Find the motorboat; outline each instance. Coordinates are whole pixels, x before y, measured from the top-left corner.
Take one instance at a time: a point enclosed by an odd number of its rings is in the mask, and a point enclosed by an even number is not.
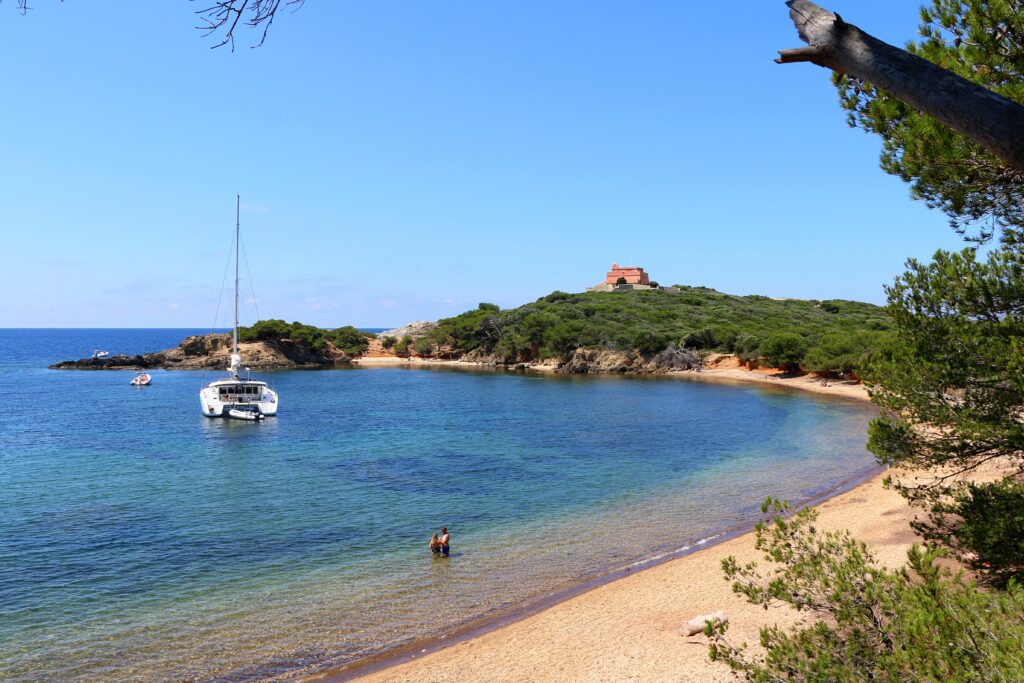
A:
[[[249,421],[257,421],[265,419],[265,416],[256,409],[240,407],[235,408],[229,408],[227,411],[227,417],[234,419],[246,420]]]
[[[133,386],[148,386],[152,380],[151,376],[147,373],[140,373],[133,378],[130,383]]]
[[[100,358],[104,358],[110,355],[108,351],[100,350],[94,350],[93,355],[92,353],[92,358],[96,359]]]
[[[246,420],[257,420],[267,416],[276,416],[279,404],[278,394],[263,381],[252,380],[248,375],[243,379],[240,375],[242,367],[238,344],[240,221],[240,197],[236,196],[234,311],[232,347],[228,370],[228,377],[211,382],[199,392],[202,413],[208,417],[230,417]]]

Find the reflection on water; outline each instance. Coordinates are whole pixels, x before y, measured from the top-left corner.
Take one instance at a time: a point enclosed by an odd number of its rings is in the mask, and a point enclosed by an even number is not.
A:
[[[541,377],[515,374],[389,369],[264,373],[283,398],[280,416],[256,423],[202,417],[197,394],[210,373],[154,372],[152,386],[132,389],[124,372],[51,372],[41,368],[78,347],[125,349],[143,351],[166,346],[181,336],[174,331],[106,331],[120,339],[92,342],[89,331],[33,331],[31,353],[25,350],[28,331],[0,331],[0,380],[5,394],[31,385],[0,424],[0,678],[18,680],[247,679],[339,664],[530,601],[595,575],[707,538],[749,519],[767,493],[799,500],[874,468],[864,446],[867,406],[743,387],[696,384],[667,379]],[[453,554],[447,559],[431,557],[426,541],[443,524],[453,533]],[[51,408],[70,399],[89,408],[85,420]]]

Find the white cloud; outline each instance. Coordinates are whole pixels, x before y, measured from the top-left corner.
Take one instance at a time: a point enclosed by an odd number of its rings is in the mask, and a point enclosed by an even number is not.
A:
[[[250,213],[265,214],[269,212],[269,208],[266,207],[260,204],[253,204],[246,202],[241,202],[240,205],[241,210]]]

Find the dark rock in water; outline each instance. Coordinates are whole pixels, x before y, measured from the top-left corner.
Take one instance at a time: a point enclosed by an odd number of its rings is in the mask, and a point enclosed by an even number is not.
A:
[[[51,369],[80,369],[93,370],[124,369],[141,370],[162,367],[164,360],[164,353],[152,353],[143,355],[126,355],[122,354],[100,358],[88,358],[61,362],[50,366]]]

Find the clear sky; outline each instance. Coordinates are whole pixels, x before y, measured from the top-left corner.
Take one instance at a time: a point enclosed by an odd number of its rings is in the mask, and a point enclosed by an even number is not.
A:
[[[708,286],[728,293],[883,302],[882,285],[901,271],[905,259],[961,246],[942,215],[910,199],[906,184],[878,170],[879,139],[847,127],[827,71],[807,64],[775,65],[775,51],[800,45],[782,0],[717,3],[670,0],[576,0],[339,2],[315,0],[277,19],[264,46],[249,50],[259,35],[243,33],[234,54],[193,29],[201,2],[36,2],[25,17],[11,1],[0,4],[4,105],[0,110],[0,327],[212,327],[234,223],[234,193],[243,196],[242,226],[260,315],[334,326],[382,327],[452,315],[484,301],[512,307],[557,290],[578,291],[601,280],[610,263],[643,265],[658,282]],[[824,5],[877,36],[900,45],[916,35],[919,0],[828,0]]]

